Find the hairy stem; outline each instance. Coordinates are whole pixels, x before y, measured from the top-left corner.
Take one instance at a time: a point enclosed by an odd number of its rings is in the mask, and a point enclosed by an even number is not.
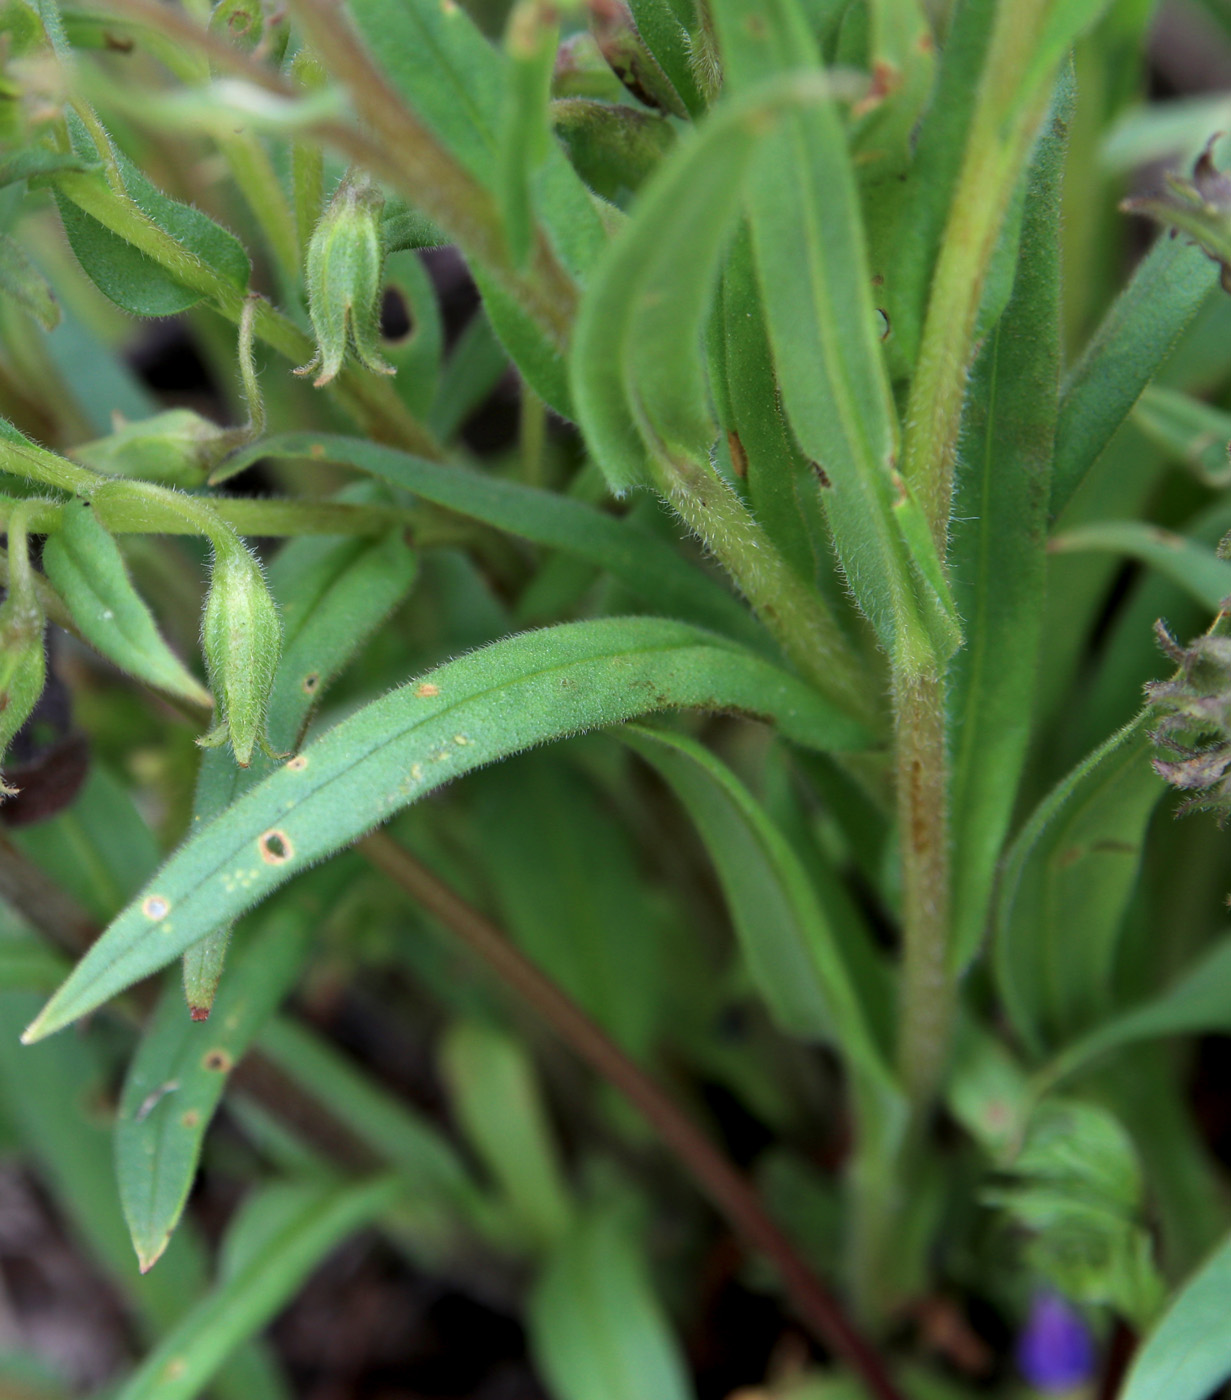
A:
[[[1033,73],[1030,66],[1039,30],[1055,0],[1000,0],[964,157],[934,275],[917,370],[911,386],[902,472],[923,506],[941,560],[946,554],[956,452],[968,374],[976,353],[975,328],[991,261],[1015,187],[1022,177],[1051,90],[1050,75]],[[929,670],[917,671],[898,664],[894,678],[899,817],[902,847],[904,951],[899,1066],[919,1119],[926,1113],[941,1083],[953,1028],[957,994],[949,967],[950,877],[944,677]]]
[[[927,1111],[942,1081],[951,1039],[957,992],[948,959],[950,916],[949,847],[947,799],[948,773],[943,678],[927,674],[895,677],[898,807],[903,885],[903,904],[906,915],[902,973],[898,1064],[901,1080],[918,1115]]]
[[[792,570],[763,529],[736,494],[712,469],[674,455],[669,466],[656,460],[659,489],[682,520],[699,536],[746,598],[758,617],[806,679],[839,708],[876,728],[875,702],[851,647],[820,593]]]
[[[387,835],[377,833],[362,840],[358,850],[475,952],[504,983],[527,1001],[583,1061],[621,1092],[642,1114],[712,1202],[744,1239],[774,1264],[801,1317],[815,1335],[856,1371],[875,1400],[901,1400],[900,1393],[874,1350],[766,1213],[750,1184],[650,1078],[562,990],[519,952],[502,931]]]

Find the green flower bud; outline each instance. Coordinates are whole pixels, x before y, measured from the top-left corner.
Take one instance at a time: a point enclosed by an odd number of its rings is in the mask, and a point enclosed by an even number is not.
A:
[[[312,234],[307,253],[306,272],[310,315],[318,350],[312,361],[294,372],[303,375],[319,371],[313,385],[320,388],[336,377],[349,348],[369,371],[390,375],[396,372],[380,355],[380,307],[385,250],[381,222],[383,195],[364,177],[346,177]]]
[[[36,593],[28,557],[25,507],[20,504],[13,512],[8,525],[9,551],[9,583],[7,595],[0,607],[0,759],[13,738],[30,716],[42,693],[45,681],[44,618]],[[0,797],[14,795],[17,790],[5,785],[0,777]]]
[[[257,560],[236,537],[220,536],[214,539],[215,559],[203,616],[202,643],[211,685],[221,718],[217,726],[198,742],[207,748],[220,745],[229,739],[238,764],[247,768],[256,744],[266,745],[264,728],[266,709],[281,651],[282,631],[276,605],[267,587]]]
[[[136,478],[164,485],[191,489],[201,486],[216,466],[241,442],[243,430],[222,428],[189,409],[172,409],[139,421],[120,424],[111,435],[74,448],[71,455],[78,461],[106,475]]]

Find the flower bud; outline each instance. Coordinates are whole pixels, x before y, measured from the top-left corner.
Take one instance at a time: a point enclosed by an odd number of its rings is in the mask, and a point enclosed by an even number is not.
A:
[[[247,768],[256,744],[265,745],[265,713],[281,651],[282,633],[277,609],[255,558],[237,538],[222,536],[214,539],[215,559],[203,616],[202,646],[221,722],[198,742],[209,748],[230,741],[237,763]]]
[[[168,410],[141,421],[120,424],[112,434],[72,449],[73,458],[106,475],[132,477],[164,485],[191,489],[201,486],[212,471],[238,444],[242,430],[222,428],[189,409]]]
[[[337,375],[349,347],[366,369],[383,374],[396,373],[380,356],[380,308],[385,251],[381,223],[384,196],[365,178],[347,176],[340,185],[330,205],[317,224],[309,243],[305,265],[309,310],[318,351],[310,363],[294,371],[302,376],[319,370],[313,387],[323,387]]]

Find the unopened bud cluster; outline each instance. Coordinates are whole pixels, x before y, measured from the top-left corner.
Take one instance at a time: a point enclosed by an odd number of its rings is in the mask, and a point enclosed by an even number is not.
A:
[[[1161,621],[1154,628],[1163,649],[1179,668],[1171,680],[1148,684],[1146,692],[1150,706],[1163,715],[1151,736],[1166,753],[1153,759],[1154,770],[1176,789],[1191,794],[1180,810],[1213,810],[1222,825],[1231,814],[1231,673],[1231,637],[1228,633],[1228,613],[1220,612],[1209,632],[1182,646]]]

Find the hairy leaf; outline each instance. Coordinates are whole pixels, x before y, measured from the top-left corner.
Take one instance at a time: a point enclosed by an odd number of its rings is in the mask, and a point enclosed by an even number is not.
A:
[[[774,718],[791,738],[823,748],[853,748],[865,741],[857,724],[837,713],[804,684],[733,644],[686,626],[653,619],[603,619],[514,636],[442,667],[361,709],[292,759],[188,840],[94,946],[27,1034],[32,1041],[68,1023],[166,962],[321,858],[340,849],[405,806],[469,770],[528,747],[583,730],[669,707],[735,708]]]
[[[1110,985],[1125,908],[1137,878],[1147,822],[1165,787],[1148,762],[1148,743],[1140,717],[1113,736],[1065,777],[1036,809],[1008,854],[997,916],[995,970],[1000,993],[1016,1030],[1036,1052],[1048,1041],[1082,1030],[1109,1007]]]

